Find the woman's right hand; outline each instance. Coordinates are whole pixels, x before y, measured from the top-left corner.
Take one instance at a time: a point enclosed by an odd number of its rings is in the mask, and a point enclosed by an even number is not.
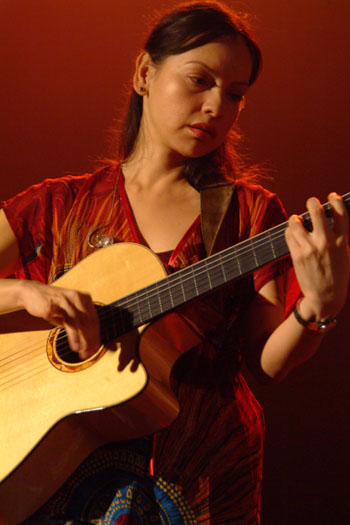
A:
[[[66,330],[70,347],[73,351],[78,353],[81,359],[87,359],[97,351],[101,345],[100,338],[100,330],[98,317],[90,295],[82,292],[48,285],[35,281],[23,280],[17,281],[18,287],[18,299],[19,305],[32,315],[43,319],[56,326],[62,327]]]
[[[81,359],[86,359],[95,353],[101,345],[100,338],[100,330],[98,317],[91,298],[89,294],[44,284],[36,281],[11,279],[0,279],[0,313],[24,308],[29,314],[43,319],[54,325],[64,328],[67,333],[69,344],[72,350],[78,353]],[[0,277],[7,277],[15,272],[21,263],[20,253],[16,238],[7,220],[4,211],[0,209]]]

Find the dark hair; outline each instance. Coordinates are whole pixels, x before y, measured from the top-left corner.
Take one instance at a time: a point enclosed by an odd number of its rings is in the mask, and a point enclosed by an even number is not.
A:
[[[249,84],[255,81],[260,71],[262,59],[260,48],[248,29],[247,16],[235,13],[215,2],[202,1],[184,4],[169,12],[158,21],[146,42],[145,48],[155,64],[160,64],[169,56],[183,53],[189,50],[206,44],[223,37],[228,36],[235,38],[242,36],[252,56],[252,70]],[[214,151],[202,157],[186,159],[183,174],[191,184],[197,187],[202,177],[223,177],[230,180],[248,173],[249,169],[234,145],[240,138],[237,129],[231,131],[222,145]],[[143,98],[132,89],[128,108],[121,131],[119,142],[119,157],[123,160],[128,158],[134,149],[141,122],[143,102]]]

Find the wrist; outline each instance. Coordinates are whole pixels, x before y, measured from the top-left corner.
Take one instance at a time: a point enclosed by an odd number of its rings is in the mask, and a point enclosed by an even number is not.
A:
[[[6,313],[22,309],[24,308],[24,303],[25,285],[26,281],[17,279],[0,279],[1,288],[0,301],[0,313]]]
[[[28,288],[26,280],[18,279],[14,279],[13,282],[13,287],[11,291],[13,295],[14,305],[16,309],[21,309],[25,308],[25,299],[26,293]]]
[[[330,330],[336,325],[337,319],[335,316],[329,317],[322,317],[318,319],[316,315],[312,311],[308,305],[304,298],[300,298],[297,302],[294,309],[294,316],[298,323],[311,332],[316,333],[323,334]]]
[[[23,279],[13,279],[13,288],[11,288],[11,293],[13,297],[14,305],[15,309],[27,309],[28,304],[32,303],[33,297],[32,298],[33,290],[33,285],[35,285],[36,281],[29,280]]]
[[[296,307],[302,318],[306,321],[316,321],[316,316],[312,308],[304,297],[300,297],[302,298],[299,298],[296,304]]]

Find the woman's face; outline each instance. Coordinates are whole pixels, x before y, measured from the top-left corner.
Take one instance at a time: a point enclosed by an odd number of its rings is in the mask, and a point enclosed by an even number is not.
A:
[[[143,58],[143,64],[139,64],[139,75],[134,77],[143,80],[146,89],[144,98],[141,131],[146,141],[146,147],[150,147],[152,151],[167,155],[181,163],[184,157],[198,157],[206,154],[218,147],[223,141],[238,116],[244,96],[248,89],[252,68],[252,58],[249,50],[242,37],[234,39],[230,38],[221,39],[193,49],[179,55],[171,55],[159,66],[155,66],[146,54]]]

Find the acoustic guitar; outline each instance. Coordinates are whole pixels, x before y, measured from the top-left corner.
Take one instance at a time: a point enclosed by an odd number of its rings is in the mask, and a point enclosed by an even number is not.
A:
[[[146,247],[130,243],[116,244],[94,252],[59,279],[53,285],[90,292],[95,302],[100,322],[102,346],[91,358],[81,361],[70,351],[65,330],[39,325],[40,321],[21,311],[0,315],[0,338],[0,524],[18,524],[34,512],[54,493],[85,458],[94,450],[105,443],[148,435],[169,425],[178,415],[179,405],[170,385],[171,370],[178,357],[201,342],[201,335],[189,320],[173,311],[180,306],[288,254],[284,233],[287,226],[286,222],[168,276],[158,257]],[[331,208],[328,202],[324,207],[328,222],[332,223]],[[309,213],[303,215],[305,227],[312,229]],[[350,192],[343,196],[346,207],[350,208]],[[19,326],[23,327],[23,332],[13,332]]]

